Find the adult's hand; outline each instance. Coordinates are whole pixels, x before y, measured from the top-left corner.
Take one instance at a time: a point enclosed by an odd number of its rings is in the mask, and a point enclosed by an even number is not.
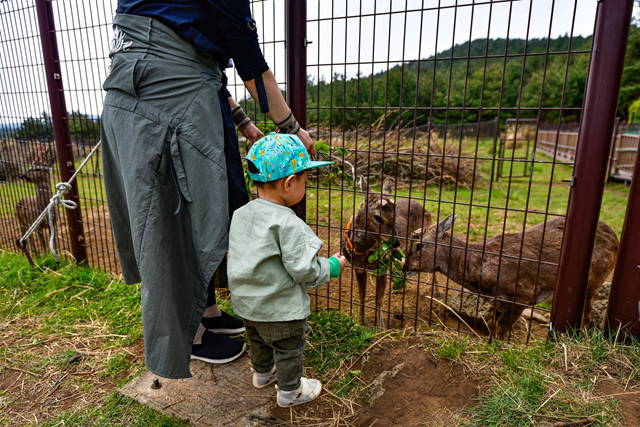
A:
[[[292,113],[285,100],[274,76],[271,70],[267,70],[262,74],[262,78],[267,99],[269,106],[269,110],[268,114],[271,120],[275,123],[279,123],[286,119]],[[295,133],[307,149],[310,154],[315,154],[315,149],[314,144],[307,131],[302,128]],[[245,86],[255,101],[259,103],[259,99],[258,92],[256,87],[255,80],[244,81]]]
[[[314,143],[311,138],[308,132],[304,129],[300,128],[300,129],[296,134],[299,138],[307,150],[310,155],[314,154],[316,153]]]
[[[256,142],[256,141],[264,136],[263,132],[258,128],[257,128],[253,122],[249,124],[241,131],[241,132],[244,137],[252,143]]]

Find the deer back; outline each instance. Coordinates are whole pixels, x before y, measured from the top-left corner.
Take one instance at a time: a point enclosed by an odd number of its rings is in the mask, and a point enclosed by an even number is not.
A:
[[[558,217],[536,225],[520,233],[512,233],[494,237],[483,242],[472,243],[467,246],[464,241],[451,236],[448,231],[456,217],[452,216],[425,230],[417,230],[413,238],[420,238],[419,242],[413,244],[409,250],[405,264],[405,271],[440,271],[461,285],[476,291],[483,291],[487,294],[514,300],[521,303],[537,303],[550,299],[554,291],[565,223],[564,217]],[[599,222],[596,235],[590,277],[598,274],[597,279],[588,281],[590,287],[599,287],[613,268],[618,249],[618,240],[612,229],[603,222]]]

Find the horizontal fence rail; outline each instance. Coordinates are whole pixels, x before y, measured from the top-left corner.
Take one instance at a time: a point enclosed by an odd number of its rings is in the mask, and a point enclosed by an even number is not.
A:
[[[306,1],[306,11],[285,0],[251,1],[263,53],[282,90],[300,118],[317,144],[317,158],[332,160],[333,166],[313,171],[307,186],[306,221],[325,243],[321,256],[349,250],[364,253],[338,278],[311,294],[314,309],[346,311],[370,326],[436,328],[486,336],[497,330],[501,311],[513,311],[504,339],[522,342],[547,337],[551,293],[541,303],[519,297],[516,284],[528,279],[536,289],[545,286],[542,271],[558,269],[559,253],[546,253],[556,235],[543,234],[537,251],[529,248],[520,234],[543,222],[562,220],[566,214],[591,51],[597,2],[580,0],[558,2],[516,1]],[[0,1],[0,163],[0,248],[13,250],[25,227],[15,208],[22,203],[35,212],[63,175],[56,161],[31,182],[24,179],[56,145],[35,7],[28,1]],[[97,144],[104,92],[101,85],[108,73],[111,29],[116,0],[51,2],[56,31],[63,87],[74,162],[80,165]],[[104,191],[100,153],[91,158],[77,179],[88,265],[120,274]],[[450,270],[432,273],[421,258],[421,273],[402,278],[402,268],[389,261],[398,251],[381,243],[396,239],[405,257],[425,238],[430,225],[440,223],[453,214],[457,215],[447,232],[451,240],[435,242],[434,261],[443,262],[442,254],[454,254],[446,263]],[[611,177],[631,175],[638,145],[638,135],[622,134],[631,126],[619,124],[611,156]],[[237,74],[228,68],[228,90],[265,134],[276,129],[249,95]],[[59,211],[55,247],[69,260],[71,249],[68,219]],[[278,24],[285,17],[305,23],[306,36],[297,43],[284,43],[302,29]],[[605,211],[603,219],[620,235],[622,220]],[[47,254],[47,247],[36,236],[29,242],[32,253]],[[499,291],[490,281],[503,282],[508,278],[514,282]],[[603,321],[605,312],[595,310],[593,323]],[[390,217],[382,215],[383,206],[396,206]],[[304,49],[306,65],[291,62],[305,59],[293,49]],[[242,138],[241,155],[245,156],[248,146]],[[597,300],[607,299],[606,288]],[[380,267],[386,261],[391,270]]]

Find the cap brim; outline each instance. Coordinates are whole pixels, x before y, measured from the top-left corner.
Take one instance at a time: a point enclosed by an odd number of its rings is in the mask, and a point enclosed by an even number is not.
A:
[[[305,170],[322,166],[325,166],[333,164],[333,162],[329,161],[310,161],[309,164],[310,165],[306,167]]]

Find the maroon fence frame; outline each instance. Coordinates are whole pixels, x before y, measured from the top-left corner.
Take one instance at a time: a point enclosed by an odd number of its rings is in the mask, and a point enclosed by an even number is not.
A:
[[[605,327],[607,333],[613,336],[617,336],[620,329],[623,337],[633,336],[640,341],[640,285],[640,247],[638,243],[640,239],[640,191],[640,156],[637,156],[622,234],[620,244],[620,249],[612,282]]]
[[[68,182],[75,171],[73,152],[63,85],[53,11],[51,6],[51,2],[46,0],[36,0],[39,27],[44,59],[45,70],[51,108],[51,113],[61,177],[63,181]],[[84,262],[87,258],[85,247],[83,243],[84,237],[81,211],[77,185],[74,180],[71,184],[71,188],[65,199],[75,201],[77,209],[66,209],[72,253],[77,262]]]
[[[606,173],[606,162],[621,70],[620,66],[633,0],[611,0],[598,5],[597,27],[593,38],[593,54],[584,106],[566,101],[565,92],[571,60],[579,55],[584,58],[591,53],[590,47],[573,47],[573,23],[567,47],[550,48],[554,15],[552,5],[546,47],[531,52],[526,48],[532,39],[528,28],[533,18],[529,1],[529,17],[518,22],[527,23],[527,34],[521,42],[525,46],[520,48],[512,41],[523,37],[510,35],[515,5],[528,3],[506,0],[442,5],[438,1],[401,9],[390,5],[388,10],[375,2],[346,2],[344,13],[331,1],[331,12],[320,13],[320,6],[314,17],[314,2],[292,0],[260,1],[251,1],[254,8],[263,12],[253,17],[266,23],[285,17],[285,35],[263,24],[260,40],[265,52],[284,42],[286,63],[286,94],[289,105],[302,126],[311,128],[314,139],[328,141],[332,150],[328,156],[337,162],[345,160],[345,154],[340,154],[340,143],[350,138],[355,145],[347,147],[355,163],[361,159],[368,159],[369,163],[358,166],[358,173],[372,175],[371,157],[381,155],[381,174],[392,175],[399,162],[411,156],[411,174],[416,166],[453,159],[460,166],[461,161],[473,161],[474,168],[507,160],[514,165],[528,162],[555,167],[561,163],[555,158],[518,159],[515,155],[515,146],[504,155],[478,152],[482,124],[489,125],[494,140],[501,122],[515,115],[516,122],[533,118],[540,121],[542,111],[558,111],[558,122],[565,120],[567,112],[573,115],[583,114],[579,149],[581,153],[575,172],[569,207],[569,216],[559,276],[553,323],[555,331],[578,327],[584,299],[584,288]],[[48,0],[36,0],[36,5],[46,69],[46,79],[39,70],[38,81],[47,81],[58,154],[61,179],[67,182],[74,170],[74,156],[80,159],[84,150],[74,138],[74,125],[100,120],[97,115],[76,119],[65,108],[84,104],[74,100],[73,96],[83,92],[98,94],[96,103],[100,104],[101,87],[80,87],[74,89],[74,82],[81,81],[84,75],[107,68],[108,55],[100,52],[84,55],[82,51],[67,54],[64,48],[83,41],[83,32],[93,28],[95,23],[78,24],[65,18],[65,8],[74,9],[75,15],[85,12],[81,7],[94,2],[80,3],[75,7]],[[489,233],[507,233],[507,213],[524,214],[523,228],[527,224],[527,215],[563,216],[564,212],[538,208],[527,202],[516,203],[510,200],[512,181],[522,178],[518,184],[529,193],[532,187],[531,178],[515,176],[512,169],[507,176],[505,205],[491,205],[474,199],[475,175],[471,184],[471,195],[458,197],[458,191],[444,196],[442,183],[433,184],[419,178],[410,177],[408,195],[398,192],[398,198],[412,199],[427,205],[437,219],[442,219],[441,208],[462,212],[469,229],[474,209],[505,213],[501,227],[493,227],[489,232],[489,213],[478,225],[485,233],[484,238],[491,237]],[[72,211],[66,214],[72,253],[78,262],[86,258],[92,263],[96,254],[108,254],[117,264],[107,215],[102,215],[105,207],[100,192],[100,163],[96,160],[90,179],[80,180],[67,197],[77,202],[82,198],[84,212]],[[347,218],[354,213],[344,201],[351,196],[359,203],[362,194],[352,184],[326,184],[318,182],[309,185],[309,198],[294,208],[296,213],[304,219],[308,213],[309,223],[325,242],[328,256],[331,244],[341,243]],[[627,270],[638,265],[637,252],[627,258],[623,252],[637,239],[637,225],[630,220],[638,211],[638,195],[629,207],[616,274],[609,317],[611,328],[616,328],[614,322],[632,326],[637,317],[637,290],[630,289],[637,281],[637,270]],[[504,99],[508,61],[512,61],[512,74],[520,77],[519,92],[523,93],[525,69],[537,58],[543,61],[539,100],[532,99],[530,104]],[[388,286],[383,308],[388,324],[396,317],[402,325],[415,325],[427,318],[419,309],[431,304],[423,313],[433,313],[433,302],[415,302],[415,309],[405,310],[405,293],[393,297]],[[326,309],[347,307],[351,311],[359,304],[353,280],[344,275],[316,294],[316,308],[320,299],[326,299]],[[444,146],[458,146],[467,137],[476,151],[438,155],[430,151],[429,145],[421,152],[423,134],[431,135],[434,129],[441,135]],[[561,55],[567,57],[562,88],[547,82],[547,63]],[[417,59],[405,54],[407,29],[419,24],[420,32]],[[470,64],[478,66],[480,95],[476,102],[467,100]],[[462,293],[445,283],[438,287],[422,281],[406,295],[418,295],[421,283],[432,288],[431,299],[452,292]],[[466,25],[456,25],[466,15],[457,13],[466,8],[471,10],[468,46],[464,47],[455,37],[456,32],[466,31]],[[490,50],[492,25],[506,25],[504,48]],[[467,62],[463,86],[457,86],[459,93],[452,93],[453,64]],[[478,26],[472,14],[483,7],[489,9],[486,36],[471,30]],[[433,55],[421,48],[423,27],[436,30]],[[390,37],[365,41],[362,37],[363,26],[372,26],[383,34],[386,26]],[[345,52],[344,61],[338,56],[314,58],[314,49],[325,52],[341,46]],[[394,16],[404,16],[404,27],[392,44],[391,30]],[[439,40],[439,28],[444,28],[453,14],[451,42]],[[506,22],[495,23],[491,18],[493,10],[502,6],[508,8]],[[546,104],[547,86],[561,91],[561,100]],[[389,90],[390,69],[401,70],[395,76],[400,80],[399,91]],[[485,49],[479,53],[471,52],[471,43],[476,37],[485,38]],[[347,84],[349,78],[357,83],[356,97],[347,102]],[[280,79],[284,74],[275,55],[270,65]],[[308,86],[307,73],[317,68],[317,84]],[[346,116],[355,116],[355,128],[340,127]],[[472,123],[468,116],[473,110],[477,111],[477,122],[471,132],[465,127]],[[0,204],[13,204],[24,192],[17,191]],[[379,83],[383,78],[387,85],[376,86],[385,99],[374,98],[374,83]],[[348,37],[334,39],[334,29],[343,28]],[[21,168],[28,166],[28,156],[22,154],[18,162]],[[76,76],[74,63],[85,63],[85,68]],[[99,36],[102,46],[108,45],[106,30]],[[413,115],[413,124],[402,124],[401,118]],[[437,88],[444,88],[444,100],[435,97]],[[328,195],[327,205],[321,208],[319,196]],[[410,151],[400,151],[400,142],[406,140]],[[258,114],[256,108],[246,109],[254,120]],[[419,102],[419,88],[429,95]],[[65,82],[67,103],[63,92],[62,77],[70,79]],[[417,122],[421,116],[430,119],[426,125]],[[58,33],[53,27],[57,7]],[[91,70],[90,60],[102,61]],[[371,304],[364,302],[369,314],[373,312]],[[356,55],[346,47],[358,46]],[[486,70],[499,70],[491,78]],[[489,91],[497,97],[493,100],[485,96]],[[555,313],[568,307],[572,313]],[[549,196],[553,183],[553,171],[549,183]],[[487,184],[490,194],[497,184]],[[424,194],[411,186],[425,187]],[[307,37],[313,38],[314,44],[308,47]],[[435,322],[429,317],[425,324],[433,326]],[[109,13],[100,25],[108,25]],[[400,100],[393,100],[394,92],[399,92]],[[97,135],[92,135],[89,146],[97,140]],[[319,80],[326,72],[330,80]],[[489,173],[493,176],[496,166],[491,166]],[[383,112],[381,119],[371,114]],[[439,122],[431,119],[439,112]],[[391,297],[394,301],[399,310],[391,306]],[[321,100],[321,87],[327,90]],[[115,9],[112,1],[103,2]],[[106,232],[98,237],[95,230]],[[470,328],[483,325],[477,321]],[[574,21],[579,9],[574,8]],[[415,96],[410,89],[415,83]],[[42,63],[26,65],[34,68]],[[388,72],[376,77],[380,70]],[[361,30],[350,33],[355,26]],[[617,65],[608,70],[609,63]],[[632,191],[638,193],[637,183]]]
[[[305,130],[307,125],[306,114],[306,95],[307,76],[306,71],[307,62],[306,59],[306,22],[307,8],[306,1],[286,0],[285,7],[287,68],[286,89],[287,102],[300,125]],[[297,216],[304,220],[306,219],[306,200],[304,199],[292,207]]]
[[[561,332],[580,329],[591,258],[607,172],[608,160],[621,80],[623,64],[634,0],[609,0],[598,4],[594,37],[578,143],[578,148],[569,201],[566,224],[551,315],[551,331]]]

